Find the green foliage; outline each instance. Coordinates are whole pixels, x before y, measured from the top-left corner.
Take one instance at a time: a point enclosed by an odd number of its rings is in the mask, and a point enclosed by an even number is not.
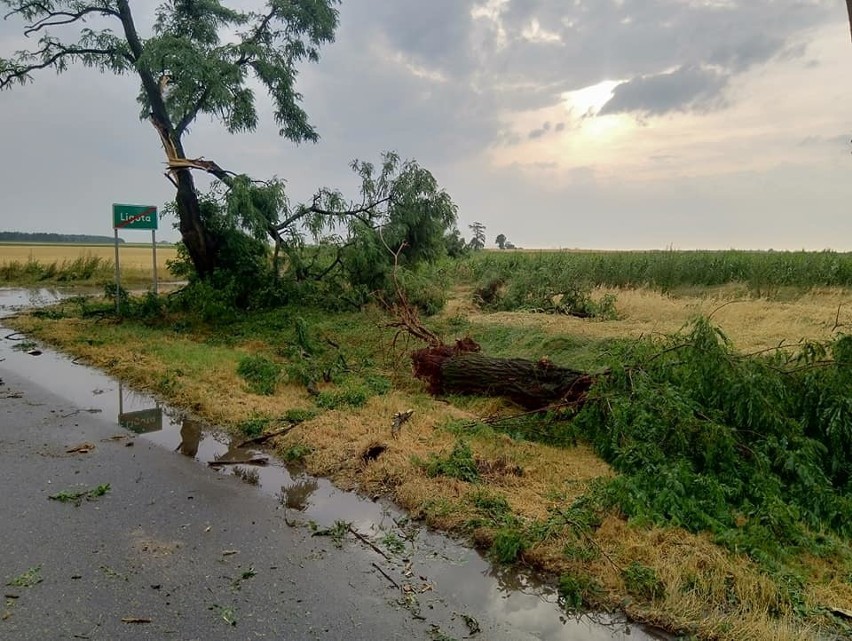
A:
[[[336,548],[342,548],[343,541],[348,532],[350,531],[351,525],[350,523],[342,520],[336,520],[333,525],[327,528],[317,529],[313,532],[312,536],[329,536]]]
[[[240,432],[247,437],[251,438],[261,435],[271,422],[270,417],[258,416],[253,417],[241,422],[238,427]]]
[[[445,476],[471,483],[478,482],[480,477],[478,468],[474,459],[472,451],[468,442],[459,439],[455,444],[452,450],[447,456],[443,457],[431,453],[429,459],[425,464],[426,474],[431,477],[440,476]]]
[[[511,509],[504,495],[493,492],[485,489],[481,489],[473,493],[470,499],[478,514],[485,519],[485,523],[497,526],[503,526],[516,523],[516,520],[512,514]]]
[[[543,268],[518,272],[510,276],[504,277],[493,274],[487,274],[474,291],[474,301],[487,310],[523,310],[612,320],[618,318],[615,307],[616,297],[612,294],[606,294],[595,300],[591,295],[589,287],[563,275]]]
[[[273,395],[281,375],[281,366],[262,355],[250,355],[242,358],[238,364],[237,372],[246,382],[250,391],[255,394],[262,395]]]
[[[494,559],[501,563],[512,563],[516,561],[521,554],[528,546],[528,544],[523,535],[522,531],[516,528],[504,528],[497,531],[495,535],[490,549],[490,553]]]
[[[302,463],[306,457],[312,453],[312,448],[307,445],[299,443],[288,447],[284,450],[283,455],[284,460],[289,463]]]
[[[317,413],[316,411],[310,409],[296,408],[291,408],[286,411],[282,417],[282,420],[293,423],[299,423],[311,420],[316,417]]]
[[[320,407],[326,409],[337,409],[343,407],[361,407],[366,404],[371,395],[369,391],[366,387],[355,384],[345,385],[338,389],[320,392],[315,399],[316,404]]]
[[[724,335],[705,319],[697,319],[687,332],[662,341],[642,340],[613,359],[609,375],[600,380],[576,421],[578,432],[586,435],[598,452],[622,474],[598,489],[601,500],[617,507],[634,520],[672,524],[694,531],[712,531],[719,541],[758,560],[775,563],[784,550],[806,549],[815,554],[827,553],[817,533],[827,531],[846,538],[852,535],[852,486],[850,482],[852,451],[849,392],[852,373],[849,366],[850,338],[842,336],[826,345],[806,345],[798,354],[773,353],[745,356],[735,353]]]
[[[381,541],[382,545],[392,554],[403,554],[405,551],[405,541],[395,534],[391,532],[386,534]]]
[[[628,567],[623,570],[622,575],[628,592],[634,595],[645,599],[652,600],[663,597],[665,593],[665,589],[663,584],[656,574],[654,570],[637,562],[632,562]]]
[[[557,589],[559,597],[559,603],[566,612],[570,614],[576,614],[582,610],[584,603],[588,602],[590,599],[600,595],[602,591],[600,584],[590,577],[579,575],[563,574],[559,579]]]
[[[13,587],[24,587],[28,588],[42,582],[43,578],[41,575],[41,566],[39,565],[30,568],[19,575],[7,581],[6,585]]]
[[[94,488],[76,491],[69,490],[60,492],[49,496],[49,499],[64,503],[71,503],[78,507],[85,501],[92,501],[104,495],[110,491],[110,484],[99,484]]]

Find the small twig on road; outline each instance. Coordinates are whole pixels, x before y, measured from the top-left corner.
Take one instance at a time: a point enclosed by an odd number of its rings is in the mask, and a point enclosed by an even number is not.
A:
[[[365,544],[372,548],[375,551],[388,561],[391,561],[390,557],[382,550],[373,543],[365,536],[352,527],[350,523],[348,530],[357,538]]]
[[[402,587],[375,562],[372,562],[373,567],[375,567],[394,587],[402,592]]]

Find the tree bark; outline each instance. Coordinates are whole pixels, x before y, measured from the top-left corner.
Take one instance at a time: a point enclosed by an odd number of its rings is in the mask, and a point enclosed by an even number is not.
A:
[[[428,382],[430,393],[438,395],[450,393],[506,397],[529,410],[541,409],[557,404],[581,404],[594,381],[592,376],[576,370],[557,366],[545,359],[538,361],[514,358],[495,358],[480,354],[478,345],[468,338],[454,346],[440,345],[421,349],[412,354],[415,376]]]
[[[200,205],[190,169],[181,169],[176,171],[176,202],[179,219],[179,230],[198,277],[205,278],[212,274],[217,265],[217,246],[216,239],[203,224]],[[119,17],[144,91],[151,107],[151,120],[160,135],[168,160],[187,159],[179,136],[184,132],[177,132],[170,118],[162,95],[160,86],[149,68],[140,64],[143,52],[143,46],[135,26],[129,0],[118,0],[117,5]]]
[[[217,258],[218,254],[216,240],[210,232],[203,226],[200,205],[190,169],[177,170],[177,188],[176,201],[179,220],[179,229],[185,246],[198,276],[203,279],[211,275],[217,266]]]

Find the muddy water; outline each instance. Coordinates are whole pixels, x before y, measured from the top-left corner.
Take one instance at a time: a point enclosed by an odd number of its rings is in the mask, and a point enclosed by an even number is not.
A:
[[[260,491],[274,495],[292,523],[321,530],[333,530],[337,522],[346,522],[376,548],[376,563],[396,584],[413,588],[405,599],[414,616],[427,608],[472,617],[490,631],[488,638],[573,641],[669,638],[650,630],[626,624],[623,620],[607,615],[569,617],[560,609],[555,591],[523,573],[493,566],[475,551],[410,521],[406,515],[391,505],[338,490],[328,480],[307,476],[260,452],[237,448],[228,436],[165,405],[153,397],[132,390],[95,369],[79,365],[67,357],[40,346],[38,357],[16,348],[21,338],[0,326],[0,366],[45,387],[82,410],[98,414],[122,427],[127,435],[145,439],[162,447],[167,455],[183,456],[205,465],[220,460],[243,461],[261,456],[269,459],[266,465],[233,465],[211,466],[212,474],[248,474]],[[46,304],[68,294],[53,290],[0,289],[0,317],[26,307]],[[347,544],[368,545],[350,533],[345,533]]]

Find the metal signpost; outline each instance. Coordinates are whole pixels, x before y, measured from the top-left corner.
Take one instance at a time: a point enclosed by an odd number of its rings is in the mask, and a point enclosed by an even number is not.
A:
[[[151,230],[152,236],[153,271],[153,292],[158,294],[157,260],[156,255],[156,231],[158,227],[157,206],[119,204],[113,203],[113,223],[115,239],[116,302],[116,310],[120,313],[120,293],[119,242],[118,233],[119,229],[146,230]]]

